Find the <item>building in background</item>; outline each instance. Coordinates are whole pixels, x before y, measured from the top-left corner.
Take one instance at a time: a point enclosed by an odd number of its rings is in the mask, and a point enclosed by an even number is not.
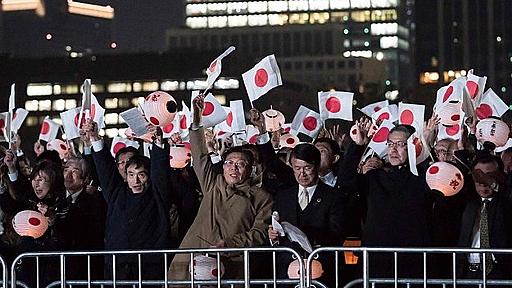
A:
[[[190,48],[198,50],[221,50],[230,45],[237,46],[238,53],[255,60],[271,53],[276,54],[285,78],[312,85],[317,89],[356,89],[366,83],[378,84],[390,90],[415,86],[413,53],[414,47],[414,0],[292,0],[270,1],[227,1],[189,0],[185,5],[185,23],[188,28],[172,28],[167,33],[168,45],[169,49],[182,48]],[[351,61],[358,63],[353,66],[342,66]]]
[[[474,69],[475,74],[488,77],[486,86],[491,88],[509,104],[510,100],[505,95],[511,91],[512,64],[512,19],[509,14],[512,9],[512,1],[506,0],[490,0],[486,1],[472,0],[438,0],[434,1],[417,1],[417,11],[423,11],[417,15],[417,63],[420,83],[435,88],[444,85],[460,75],[464,76],[469,69]]]

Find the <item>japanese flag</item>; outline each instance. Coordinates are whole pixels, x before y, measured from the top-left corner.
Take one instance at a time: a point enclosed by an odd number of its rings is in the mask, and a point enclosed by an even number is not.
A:
[[[364,106],[366,107],[361,108],[361,111],[368,116],[371,117],[371,115],[378,111],[384,107],[389,106],[389,104],[388,100],[383,100],[385,101],[381,101]]]
[[[229,54],[235,50],[235,47],[231,46],[230,47],[214,60],[210,63],[209,67],[206,69],[207,79],[207,88],[205,89],[209,89],[213,85],[215,81],[219,76],[221,72],[222,68],[222,59],[229,55]]]
[[[421,163],[427,159],[430,155],[430,151],[429,147],[421,134],[413,133],[407,140],[407,147],[409,166],[410,170],[414,175],[418,176],[417,164]]]
[[[424,124],[424,114],[425,106],[423,105],[412,104],[408,104],[400,102],[399,105],[399,124],[409,125],[413,126],[418,133],[422,133]]]
[[[43,140],[47,142],[49,142],[54,139],[56,139],[56,137],[58,133],[60,125],[49,118],[47,115],[41,125],[39,137],[38,139]]]
[[[458,140],[461,138],[463,130],[463,125],[465,113],[461,112],[459,121],[454,125],[446,126],[448,125],[439,124],[438,127],[437,137],[437,141],[444,139],[449,139]]]
[[[242,100],[237,100],[233,101],[230,101],[230,112],[227,116],[226,122],[233,132],[244,131],[246,126],[243,102]]]
[[[175,133],[179,133],[181,134],[179,114],[177,114],[176,117],[174,117],[173,121],[162,127],[163,138],[170,138],[171,135]]]
[[[352,115],[352,105],[353,97],[354,93],[350,92],[341,92],[336,91],[332,92],[318,92],[319,109],[321,118],[323,120],[330,119],[328,118],[341,119],[351,121],[353,120]]]
[[[11,123],[12,131],[16,134],[21,127],[28,114],[28,112],[27,110],[22,108],[18,108],[12,115],[12,121]]]
[[[82,107],[77,107],[61,113],[60,114],[62,121],[62,123],[67,139],[74,139],[80,137],[79,132],[81,126],[85,123],[85,117],[81,119],[80,128],[79,126],[78,121],[79,123],[79,115],[81,108]]]
[[[273,54],[264,58],[251,69],[248,71],[242,74],[243,81],[247,91],[248,96],[251,102],[259,98],[273,88],[282,85],[280,70],[274,55]]]
[[[391,106],[386,106],[371,115],[371,118],[375,121],[380,121],[387,120],[391,122],[397,121],[398,117],[397,109],[393,109],[395,110],[393,112],[392,106],[397,106],[395,105],[389,105]]]
[[[246,142],[250,144],[256,144],[259,133],[259,129],[252,125],[246,125]]]
[[[227,114],[221,105],[215,97],[210,93],[204,98],[204,109],[202,113],[202,122],[204,127],[207,128],[215,126],[223,121],[227,118]]]
[[[481,97],[485,88],[487,78],[486,76],[482,77],[473,74],[473,69],[471,69],[468,73],[466,83],[466,88],[468,89],[469,95],[470,96],[473,103],[479,103]]]
[[[394,125],[391,121],[385,120],[384,120],[379,127],[372,137],[368,146],[370,148],[377,154],[379,158],[383,158],[387,153],[387,141],[390,130],[394,127]],[[356,133],[358,133],[357,130]]]
[[[314,139],[315,139],[319,132],[322,127],[322,122],[320,116],[320,114],[302,105],[301,105],[298,110],[293,120],[291,125],[292,129],[298,133],[302,133]]]
[[[482,95],[480,102],[475,111],[478,118],[480,120],[491,117],[492,116],[501,117],[509,108],[507,104],[490,88]]]
[[[139,144],[137,141],[128,140],[128,139],[116,136],[115,136],[112,141],[110,152],[114,158],[115,156],[120,149],[124,148],[129,146],[138,149],[140,145]]]
[[[467,89],[465,87],[465,82],[464,78],[460,77],[451,82],[449,85],[439,88],[437,92],[436,101],[434,107],[434,112],[444,105],[448,103],[455,102],[462,102],[464,98],[464,93],[467,93]]]

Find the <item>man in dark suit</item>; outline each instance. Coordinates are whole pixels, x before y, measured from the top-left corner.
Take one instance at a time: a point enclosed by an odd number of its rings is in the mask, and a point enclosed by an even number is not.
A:
[[[295,179],[295,183],[289,183],[288,188],[278,192],[274,197],[274,210],[280,214],[280,220],[288,222],[301,230],[305,233],[313,247],[324,246],[341,246],[343,242],[343,207],[340,194],[331,187],[319,180],[318,169],[320,162],[320,153],[316,147],[310,144],[299,144],[293,150],[290,161]],[[280,237],[271,225],[268,232],[272,243],[292,248],[305,256],[305,252],[297,243],[289,241],[286,237]],[[332,257],[324,257],[317,259],[323,264],[324,274],[320,281],[330,282],[334,279],[333,270],[334,265]],[[279,254],[277,261],[277,273],[280,278],[286,278],[288,266],[293,260],[290,254]]]
[[[486,154],[477,156],[473,164],[472,174],[475,191],[468,200],[463,213],[459,241],[459,247],[489,249],[510,248],[512,243],[512,212],[510,200],[506,197],[505,176],[503,172],[501,160],[496,156]],[[459,277],[479,279],[483,278],[484,267],[488,278],[501,279],[508,279],[512,276],[509,255],[489,254],[470,253],[469,255],[459,255],[457,264]],[[485,268],[483,262],[484,256],[486,261]]]

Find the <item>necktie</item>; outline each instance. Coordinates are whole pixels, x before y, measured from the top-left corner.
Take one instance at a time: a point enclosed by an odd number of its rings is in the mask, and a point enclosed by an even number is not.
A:
[[[488,205],[490,201],[485,199],[482,203],[480,222],[480,247],[484,249],[486,249],[490,248],[488,222]],[[486,253],[485,256],[485,262],[486,273],[489,274],[493,267],[492,254],[490,253]]]
[[[308,204],[309,202],[309,194],[306,188],[304,188],[300,194],[299,197],[299,204],[302,210],[304,210]]]

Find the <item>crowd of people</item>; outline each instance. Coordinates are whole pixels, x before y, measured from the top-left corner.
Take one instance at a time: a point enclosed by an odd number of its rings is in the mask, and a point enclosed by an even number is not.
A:
[[[427,160],[417,165],[418,176],[409,170],[407,139],[416,131],[411,125],[396,125],[387,136],[387,156],[383,159],[373,155],[361,160],[369,140],[370,118],[361,118],[355,122],[354,134],[349,137],[338,128],[324,129],[312,143],[301,143],[292,148],[277,149],[280,131],[268,133],[261,112],[253,108],[250,112],[250,121],[260,131],[255,145],[245,144],[239,146],[215,145],[216,140],[202,124],[204,95],[194,98],[192,121],[189,132],[192,161],[184,169],[169,168],[169,147],[183,141],[178,136],[163,140],[161,128],[149,125],[152,141],[150,158],[131,147],[122,148],[113,157],[99,133],[97,124],[89,118],[80,130],[82,152],[70,153],[62,160],[56,151],[42,151],[36,143],[38,156],[30,162],[17,147],[2,150],[0,207],[3,213],[2,256],[8,259],[27,251],[106,250],[131,250],[185,248],[229,248],[275,246],[289,247],[306,257],[307,253],[302,246],[282,235],[272,226],[271,214],[278,211],[279,220],[288,222],[303,231],[313,247],[340,247],[348,236],[361,238],[363,247],[428,247],[511,248],[512,148],[496,154],[491,144],[478,151],[474,134],[476,122],[470,120],[460,140],[428,140],[433,153]],[[460,192],[452,196],[446,196],[428,186],[425,179],[427,169],[435,160],[452,163],[463,172],[464,186]],[[137,279],[139,271],[137,255],[124,255],[116,258],[115,268],[110,257],[92,259],[92,277],[111,279],[114,267],[117,279]],[[48,218],[49,228],[41,238],[17,235],[12,228],[12,217],[22,210],[36,210]],[[461,277],[482,277],[482,255],[473,253],[458,256],[456,273]],[[489,278],[510,278],[512,269],[509,256],[490,254],[485,267]],[[398,277],[423,277],[423,255],[399,255]],[[370,276],[393,277],[394,254],[371,254],[370,259]],[[184,280],[190,277],[190,255],[178,254],[171,261],[168,275],[171,280]],[[142,273],[145,279],[162,279],[164,274],[162,255],[143,256]],[[451,277],[451,255],[438,255],[429,260],[429,271],[438,276]],[[243,258],[237,254],[221,259],[225,268],[224,278],[243,278]],[[68,278],[87,279],[87,260],[77,257],[69,259]],[[334,256],[321,254],[319,260],[325,270],[320,280],[331,284],[334,280]],[[294,260],[289,254],[278,253],[276,266],[278,278],[287,278],[288,265]],[[426,139],[435,139],[438,117],[434,114],[422,130]],[[45,263],[46,280],[52,279],[51,263]],[[21,263],[19,267],[30,266],[34,263]]]

